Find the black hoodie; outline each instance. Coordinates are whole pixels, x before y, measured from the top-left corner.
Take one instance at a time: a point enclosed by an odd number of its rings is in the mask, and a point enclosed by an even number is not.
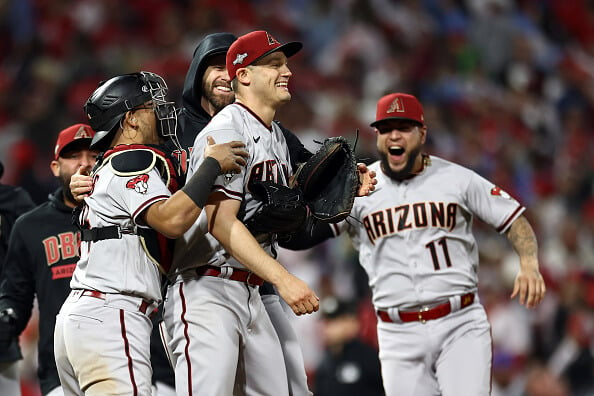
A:
[[[70,279],[78,260],[79,232],[72,222],[72,209],[64,204],[61,187],[50,196],[48,201],[18,218],[11,233],[4,268],[4,281],[0,290],[0,308],[12,307],[17,314],[16,331],[18,335],[24,330],[31,316],[35,296],[37,296],[39,307],[38,376],[43,394],[60,385],[54,357],[53,338],[55,318],[70,290]]]
[[[178,120],[178,138],[182,147],[187,150],[193,146],[195,138],[198,134],[208,123],[212,117],[201,107],[202,89],[202,82],[206,66],[206,59],[214,55],[225,54],[231,45],[238,38],[230,33],[214,33],[205,37],[196,48],[194,52],[192,61],[185,78],[182,96],[182,108]]]

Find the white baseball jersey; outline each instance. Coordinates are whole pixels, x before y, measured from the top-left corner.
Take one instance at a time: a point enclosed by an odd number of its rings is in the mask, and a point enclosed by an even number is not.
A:
[[[244,221],[249,219],[262,203],[253,199],[247,186],[254,181],[271,181],[287,186],[291,171],[289,152],[285,139],[279,127],[273,122],[270,130],[253,112],[239,104],[232,104],[220,111],[197,137],[194,144],[194,150],[189,165],[187,181],[202,163],[208,136],[212,136],[216,143],[223,143],[236,140],[244,143],[249,154],[249,158],[239,174],[219,176],[213,186],[213,191],[222,192],[230,198],[244,201],[245,211]],[[207,232],[206,213],[203,212],[197,221],[184,236],[177,241],[175,251],[173,265],[177,272],[205,264],[219,266],[226,262],[235,268],[244,268],[243,265],[228,255],[218,241]],[[263,243],[263,248],[270,253],[270,246]]]
[[[138,235],[124,233],[121,239],[107,239],[94,242],[81,242],[81,257],[73,274],[71,285],[71,289],[92,289],[107,293],[118,293],[131,294],[153,301],[161,301],[161,281],[159,269],[150,259],[142,245]],[[167,199],[171,194],[155,167],[146,173],[128,176],[117,176],[109,163],[98,170],[94,177],[93,192],[84,200],[88,208],[83,212],[84,220],[91,228],[118,225],[124,230],[133,230],[137,227],[149,228],[140,222],[138,216],[144,210],[157,201]]]
[[[347,231],[359,253],[359,261],[368,274],[375,308],[382,309],[391,307],[408,308],[439,301],[477,289],[478,251],[477,244],[472,233],[472,220],[475,215],[503,234],[520,214],[526,209],[501,189],[469,169],[431,155],[422,173],[401,182],[393,181],[381,171],[379,161],[368,167],[377,173],[378,184],[370,196],[357,198],[351,213],[354,218],[338,224],[338,232]]]
[[[176,391],[181,394],[193,392],[208,395],[229,395],[239,390],[246,395],[288,396],[289,388],[282,348],[277,334],[264,305],[257,286],[248,286],[243,282],[210,276],[197,276],[192,269],[202,265],[244,267],[240,262],[229,256],[222,246],[207,230],[206,215],[204,210],[195,224],[176,244],[173,266],[178,275],[176,280],[168,289],[164,307],[164,320],[170,340],[169,345],[176,372]],[[242,200],[247,220],[261,204],[252,198],[248,187],[250,182],[258,180],[272,181],[286,185],[289,177],[289,154],[283,134],[275,123],[270,129],[254,114],[242,105],[231,104],[218,113],[196,139],[188,171],[188,179],[192,176],[203,160],[207,137],[212,136],[216,143],[242,141],[250,155],[246,165],[239,174],[218,177],[213,186],[213,191],[221,192],[231,199]],[[270,246],[263,245],[269,252]]]

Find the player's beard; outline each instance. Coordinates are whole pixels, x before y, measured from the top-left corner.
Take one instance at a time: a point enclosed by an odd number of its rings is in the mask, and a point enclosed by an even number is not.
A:
[[[388,156],[389,158],[389,153],[384,154],[381,159],[381,168],[384,174],[385,174],[392,179],[399,182],[409,178],[413,175],[413,171],[417,158],[421,155],[421,151],[422,147],[419,146],[409,152],[408,160],[406,162],[405,166],[401,170],[397,171],[392,170],[389,163]]]
[[[204,82],[202,88],[203,95],[206,99],[212,106],[215,110],[215,114],[234,101],[235,97],[231,91],[229,94],[223,94],[215,93],[215,85],[207,86]]]
[[[70,189],[70,186],[71,176],[67,176],[61,174],[59,178],[62,187],[63,193],[63,197],[66,202],[69,202],[76,205],[76,201]]]

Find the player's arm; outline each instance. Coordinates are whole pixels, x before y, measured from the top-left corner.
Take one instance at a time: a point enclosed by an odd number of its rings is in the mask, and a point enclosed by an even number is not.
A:
[[[144,222],[152,228],[169,238],[175,239],[182,236],[196,220],[200,214],[210,193],[212,185],[219,174],[232,173],[238,173],[246,163],[245,159],[248,155],[242,142],[234,141],[216,145],[212,137],[208,137],[208,145],[205,149],[205,159],[183,188],[165,200],[157,201],[146,209],[141,215]]]
[[[35,292],[35,282],[32,270],[33,262],[30,256],[26,243],[30,243],[31,239],[23,235],[21,222],[17,222],[10,236],[7,252],[2,273],[2,281],[0,285],[0,351],[8,346],[25,328],[32,314]],[[31,230],[23,230],[29,232]]]
[[[519,297],[519,303],[529,308],[534,307],[540,303],[544,297],[546,291],[546,287],[542,276],[539,270],[538,257],[538,247],[535,234],[529,222],[524,216],[520,216],[511,225],[506,235],[520,259],[520,268],[515,280],[511,298]]]
[[[253,272],[276,287],[279,294],[297,315],[315,312],[319,307],[319,299],[313,291],[301,280],[289,273],[279,262],[274,259],[263,249],[241,221],[237,219],[237,214],[240,208],[241,201],[229,198],[221,192],[214,192],[209,198],[205,209],[207,214],[209,231],[223,246],[227,252]]]

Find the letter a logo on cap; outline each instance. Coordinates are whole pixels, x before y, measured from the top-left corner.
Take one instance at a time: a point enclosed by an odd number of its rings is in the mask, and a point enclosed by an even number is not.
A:
[[[267,41],[268,39],[268,44],[270,45],[281,44],[276,39],[267,32],[266,31]]]
[[[81,126],[76,133],[73,138],[73,139],[86,138],[91,138],[93,137],[87,130],[84,126]]]
[[[402,99],[398,97],[393,100],[391,104],[388,108],[386,112],[387,114],[397,112],[405,112],[403,104],[401,100]]]

